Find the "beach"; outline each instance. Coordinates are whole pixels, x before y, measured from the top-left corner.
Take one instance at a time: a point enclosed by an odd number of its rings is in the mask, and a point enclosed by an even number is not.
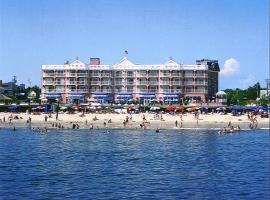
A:
[[[194,114],[190,113],[186,113],[182,115],[182,120],[179,114],[172,115],[167,113],[160,115],[158,119],[154,113],[123,114],[110,113],[104,114],[98,114],[94,113],[81,115],[82,113],[71,114],[59,113],[57,121],[56,118],[56,114],[51,114],[50,118],[48,114],[44,114],[44,113],[37,115],[22,113],[0,113],[0,127],[4,128],[23,127],[29,127],[30,123],[27,123],[27,120],[31,119],[31,128],[45,128],[49,129],[54,128],[72,129],[74,124],[79,125],[74,128],[87,128],[85,129],[92,128],[94,129],[99,128],[116,128],[139,129],[169,129],[174,128],[178,129],[195,128],[219,128],[228,127],[228,123],[235,127],[240,126],[241,129],[249,129],[250,121],[248,118],[247,114],[237,116],[233,116],[229,113],[224,115],[225,114],[216,113],[200,114],[198,120],[195,119]],[[269,129],[269,118],[262,118],[259,116],[256,117],[258,124],[257,128]],[[12,114],[12,119],[10,123],[9,118]],[[123,123],[127,118],[129,122]],[[45,122],[45,116],[47,116],[47,122]],[[139,126],[144,123],[143,127]],[[3,122],[3,118],[5,118],[5,122]]]

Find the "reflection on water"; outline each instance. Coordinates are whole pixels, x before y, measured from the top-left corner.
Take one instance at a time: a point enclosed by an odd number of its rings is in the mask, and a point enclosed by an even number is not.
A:
[[[144,131],[128,130],[113,130],[105,133],[101,130],[51,131],[46,134],[31,132],[25,129],[20,129],[15,132],[1,129],[0,134],[0,198],[5,199],[118,199],[124,198],[131,199],[178,199],[182,198],[195,199],[269,199],[269,136],[268,131],[246,131],[239,134],[219,136],[216,131],[196,130],[163,130],[159,133],[149,130]]]

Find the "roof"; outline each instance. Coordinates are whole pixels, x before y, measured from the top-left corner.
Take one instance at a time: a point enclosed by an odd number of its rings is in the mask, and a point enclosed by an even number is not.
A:
[[[0,94],[0,100],[12,100],[12,99],[2,94]]]
[[[223,91],[219,91],[215,94],[218,95],[225,95],[227,94]]]

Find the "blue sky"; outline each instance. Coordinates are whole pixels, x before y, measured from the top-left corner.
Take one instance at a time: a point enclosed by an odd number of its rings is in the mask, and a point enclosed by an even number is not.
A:
[[[11,80],[12,76],[16,74],[18,81],[28,84],[27,79],[31,80],[32,84],[41,85],[41,64],[60,64],[67,60],[73,61],[77,56],[84,62],[89,62],[89,57],[100,57],[103,64],[114,64],[124,56],[124,50],[129,50],[128,58],[135,63],[147,64],[164,63],[171,55],[175,61],[188,64],[195,63],[196,59],[206,58],[219,60],[220,68],[226,67],[220,76],[220,89],[240,87],[244,88],[258,81],[265,86],[265,80],[269,75],[269,31],[268,27],[269,21],[268,0],[225,0],[221,1],[213,0],[169,0],[165,1],[151,0],[69,0],[0,0],[0,79],[6,81]]]

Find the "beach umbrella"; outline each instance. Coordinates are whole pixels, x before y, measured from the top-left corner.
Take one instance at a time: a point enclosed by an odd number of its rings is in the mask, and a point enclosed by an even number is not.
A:
[[[165,110],[172,111],[174,110],[174,107],[171,105],[166,105],[164,108]]]
[[[8,109],[11,110],[15,110],[19,108],[19,105],[11,105],[13,106],[9,106]]]
[[[224,107],[220,107],[216,108],[216,111],[220,111],[224,110]]]
[[[244,109],[240,106],[234,105],[235,106],[231,106],[230,109],[236,111],[242,111]]]
[[[61,109],[59,110],[65,110],[69,108],[65,106],[63,106],[59,108]]]
[[[112,107],[115,109],[122,109],[124,107],[121,105],[116,105]]]
[[[179,105],[180,106],[176,106],[176,110],[179,111],[181,111],[185,108],[183,106]]]
[[[160,107],[151,107],[150,110],[153,111],[160,110]]]
[[[188,110],[186,111],[191,112],[196,110],[196,107],[191,107],[186,109]]]

